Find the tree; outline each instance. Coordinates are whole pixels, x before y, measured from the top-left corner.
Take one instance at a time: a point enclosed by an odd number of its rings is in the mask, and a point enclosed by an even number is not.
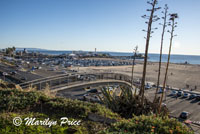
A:
[[[167,4],[166,4],[164,9],[165,10],[161,12],[164,14],[164,17],[162,17],[163,21],[163,24],[159,23],[159,24],[163,26],[161,38],[160,54],[159,62],[158,77],[157,82],[157,86],[154,99],[154,103],[156,101],[158,90],[160,83],[160,74],[161,66],[162,58],[162,54],[163,42],[164,38],[165,30],[167,26],[166,24],[167,18],[168,14],[167,16],[168,8]]]
[[[11,55],[13,55],[15,50],[17,49],[13,46],[12,48],[8,47],[7,49],[6,47],[6,53],[8,56],[9,54],[11,58]]]
[[[147,31],[143,30],[143,31],[147,32],[147,34],[145,38],[146,40],[145,56],[144,58],[143,73],[142,77],[141,86],[140,90],[139,95],[142,96],[142,104],[144,100],[144,92],[145,86],[146,70],[147,64],[148,52],[149,44],[151,35],[153,32],[152,23],[160,19],[158,17],[157,15],[154,15],[155,11],[158,11],[156,10],[160,9],[160,7],[156,7],[157,3],[158,3],[157,0],[151,0],[146,2],[152,6],[152,7],[153,8],[149,9],[146,10],[150,12],[150,16],[144,15],[141,17],[147,19],[148,21],[144,23],[148,24],[148,26]],[[153,28],[156,29],[158,28]]]
[[[172,45],[173,37],[177,35],[174,35],[174,31],[177,26],[177,22],[175,22],[175,18],[176,19],[178,18],[178,14],[176,13],[174,13],[170,15],[170,17],[169,21],[170,19],[169,26],[171,26],[171,31],[168,30],[168,31],[170,34],[170,44],[169,48],[168,59],[166,69],[164,80],[163,85],[162,94],[159,105],[158,113],[160,113],[162,103],[165,89],[167,76],[169,64],[171,52]]]

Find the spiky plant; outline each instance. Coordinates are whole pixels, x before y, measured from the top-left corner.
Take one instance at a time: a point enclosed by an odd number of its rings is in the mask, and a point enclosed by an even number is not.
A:
[[[157,97],[158,90],[160,83],[160,72],[161,68],[162,56],[163,42],[164,38],[165,30],[167,26],[166,22],[167,24],[167,19],[168,13],[167,15],[168,11],[168,7],[166,3],[165,6],[164,11],[161,12],[165,15],[161,18],[163,19],[163,24],[159,23],[161,26],[162,24],[163,29],[162,30],[161,40],[160,53],[159,64],[158,73],[157,86],[155,94],[154,101],[154,103]]]
[[[160,7],[156,7],[157,3],[158,3],[157,0],[151,0],[146,2],[151,5],[151,9],[148,9],[146,10],[150,12],[150,16],[144,15],[145,16],[141,16],[149,21],[145,22],[147,24],[148,24],[147,32],[146,30],[142,30],[148,33],[147,34],[145,38],[146,40],[145,56],[144,58],[143,73],[142,77],[141,86],[139,94],[142,98],[142,102],[143,104],[144,96],[145,85],[146,71],[147,64],[148,52],[149,44],[151,35],[153,32],[152,23],[160,19],[158,17],[157,15],[154,15],[155,11],[158,11],[156,10],[160,9]],[[157,29],[156,27],[155,29]]]
[[[177,26],[177,22],[175,21],[178,17],[178,14],[176,13],[172,13],[174,14],[170,14],[170,18],[169,21],[170,19],[169,26],[171,26],[171,31],[167,31],[170,33],[170,44],[169,48],[168,59],[166,67],[165,75],[163,84],[162,93],[159,105],[158,113],[160,113],[162,103],[165,90],[166,83],[168,70],[170,58],[172,45],[173,37],[177,35],[174,35],[174,31]]]
[[[121,90],[120,91],[117,95],[115,92],[117,91],[115,90],[114,89],[111,93],[107,88],[103,88],[101,89],[103,96],[103,97],[98,96],[103,103],[104,104],[114,112],[118,113],[119,114],[123,117],[127,118],[131,118],[133,114],[136,115],[140,115],[144,114],[146,115],[157,112],[156,111],[158,106],[157,104],[159,103],[154,104],[147,99],[145,97],[143,102],[142,99],[142,97],[138,95],[134,95],[129,93],[129,90],[132,90],[128,87],[124,87],[122,86],[116,90]],[[162,109],[163,114],[166,115],[168,114],[168,110],[164,106]]]

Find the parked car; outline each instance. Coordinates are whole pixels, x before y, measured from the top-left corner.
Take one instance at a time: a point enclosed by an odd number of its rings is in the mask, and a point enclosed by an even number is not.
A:
[[[191,94],[189,98],[189,99],[193,99],[196,98],[197,95],[195,94]]]
[[[90,90],[86,92],[90,93],[98,93],[98,90],[96,89],[90,89]]]
[[[196,98],[197,101],[200,101],[200,95],[197,95]]]
[[[148,83],[146,86],[145,84],[145,89],[151,89],[151,87]]]
[[[183,98],[187,98],[191,95],[188,93],[184,93],[183,96]]]
[[[171,91],[170,96],[176,96],[178,92],[174,90],[172,90],[172,93]]]
[[[163,104],[161,105],[166,107],[168,105],[165,103],[161,103]]]
[[[179,97],[183,95],[183,91],[178,91],[177,96]]]
[[[183,111],[180,115],[179,117],[183,119],[187,119],[189,115],[189,112]]]
[[[158,93],[162,93],[163,92],[163,88],[161,86]]]
[[[26,77],[22,77],[19,79],[23,80],[27,80],[27,78]]]
[[[40,66],[38,66],[37,69],[42,69],[42,67]]]
[[[54,68],[50,68],[49,71],[56,71],[56,69]]]

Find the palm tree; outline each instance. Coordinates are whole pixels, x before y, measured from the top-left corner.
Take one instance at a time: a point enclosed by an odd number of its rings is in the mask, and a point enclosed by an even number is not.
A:
[[[148,21],[144,23],[148,24],[148,28],[147,31],[143,30],[143,31],[147,32],[147,34],[145,38],[146,40],[145,56],[144,58],[143,73],[142,77],[141,86],[139,94],[142,98],[142,103],[143,105],[144,97],[145,82],[146,74],[147,61],[148,55],[148,51],[151,34],[153,33],[152,29],[153,31],[152,27],[152,23],[160,19],[156,16],[158,15],[154,15],[155,11],[161,8],[159,7],[156,8],[157,2],[158,4],[157,0],[150,0],[152,1],[148,1],[146,2],[152,6],[152,7],[153,8],[149,9],[146,10],[151,12],[150,15],[151,16],[143,15],[145,16],[141,16],[146,19],[148,19]],[[155,29],[157,29],[156,27]]]
[[[163,28],[161,38],[161,44],[160,51],[159,66],[158,73],[157,86],[154,99],[154,103],[156,101],[158,89],[160,84],[160,72],[161,68],[162,56],[163,40],[164,40],[165,29],[167,25],[166,24],[167,17],[168,7],[166,3],[164,10],[164,13],[162,10],[162,12],[164,15],[164,17],[162,17],[163,21],[164,21],[162,25],[161,23],[159,24],[163,26]]]
[[[175,19],[178,18],[178,14],[176,13],[174,13],[170,15],[170,21],[169,25],[171,26],[171,31],[168,31],[170,34],[171,35],[170,40],[170,44],[169,48],[168,59],[166,69],[164,80],[163,85],[162,93],[161,100],[160,100],[158,113],[160,113],[161,109],[161,107],[163,99],[165,89],[167,76],[169,64],[171,52],[172,43],[173,39],[174,36],[177,36],[175,35],[174,34],[174,30],[176,26],[177,28],[177,22],[175,22]]]

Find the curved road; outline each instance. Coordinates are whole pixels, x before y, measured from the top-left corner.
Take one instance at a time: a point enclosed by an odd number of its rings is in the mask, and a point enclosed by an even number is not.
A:
[[[52,92],[57,92],[65,90],[70,90],[79,88],[83,88],[93,86],[109,85],[117,84],[124,85],[131,87],[131,84],[125,81],[119,80],[95,80],[97,81],[83,82],[78,84],[66,86],[54,89]]]

